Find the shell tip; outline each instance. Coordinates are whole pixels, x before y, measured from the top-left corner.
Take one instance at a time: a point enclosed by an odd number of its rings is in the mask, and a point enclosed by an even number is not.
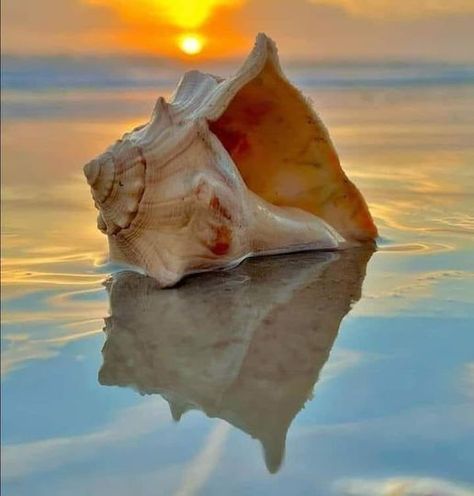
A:
[[[276,51],[276,44],[271,37],[266,34],[266,33],[261,32],[257,34],[255,45],[260,48],[264,49],[267,51],[273,52]]]
[[[278,49],[276,44],[271,37],[270,37],[265,33],[261,32],[257,34],[255,45],[253,52],[255,54],[259,54],[258,58],[262,57],[266,60],[270,60],[279,70],[281,73],[281,68],[278,53]]]

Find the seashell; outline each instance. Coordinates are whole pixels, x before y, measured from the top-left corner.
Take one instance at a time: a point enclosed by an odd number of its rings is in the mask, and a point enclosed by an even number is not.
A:
[[[127,270],[115,275],[105,283],[109,294],[110,317],[105,319],[106,341],[102,350],[103,362],[99,374],[99,382],[104,385],[130,387],[142,394],[160,394],[169,404],[172,417],[177,421],[189,410],[199,410],[213,418],[220,418],[247,433],[261,443],[269,472],[276,472],[283,461],[287,432],[293,420],[311,395],[337,335],[341,321],[360,297],[367,264],[374,250],[370,246],[335,253],[317,252],[249,260],[234,270],[185,280],[181,286],[163,293],[153,279]]]
[[[233,267],[249,256],[317,249],[339,249],[375,238],[377,231],[362,195],[344,174],[327,130],[306,99],[282,74],[275,44],[263,34],[259,34],[253,50],[240,70],[227,80],[196,71],[187,72],[179,83],[170,103],[159,97],[149,122],[126,134],[103,154],[85,166],[84,171],[99,213],[98,228],[108,236],[110,259],[140,268],[158,280],[161,286],[172,286],[189,273]]]

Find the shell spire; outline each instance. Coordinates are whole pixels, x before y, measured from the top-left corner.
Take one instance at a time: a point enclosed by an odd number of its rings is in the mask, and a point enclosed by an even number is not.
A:
[[[162,286],[173,286],[186,274],[234,266],[248,256],[316,249],[339,249],[376,238],[377,231],[362,195],[344,174],[326,128],[306,99],[285,77],[280,66],[275,43],[264,34],[258,34],[253,50],[239,71],[227,80],[197,71],[190,71],[182,77],[169,103],[159,97],[148,123],[127,133],[104,153],[83,168],[96,206],[100,213],[97,226],[108,236],[111,258],[139,268],[157,279]]]

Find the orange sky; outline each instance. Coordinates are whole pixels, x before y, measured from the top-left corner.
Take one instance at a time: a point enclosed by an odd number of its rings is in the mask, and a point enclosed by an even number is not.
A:
[[[474,45],[472,31],[474,23],[474,0],[193,0],[3,0],[2,5],[2,48],[5,53],[28,54],[94,54],[127,53],[190,58],[180,48],[183,44],[198,52],[194,58],[222,58],[240,56],[247,52],[257,32],[265,31],[277,41],[283,56],[318,59],[369,59],[373,58],[410,59],[435,59],[474,61]]]

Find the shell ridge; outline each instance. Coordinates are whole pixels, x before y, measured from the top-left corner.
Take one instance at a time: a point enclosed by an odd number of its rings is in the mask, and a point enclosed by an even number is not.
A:
[[[199,128],[195,123],[190,123],[184,126],[183,126],[177,131],[169,133],[160,143],[150,142],[143,143],[141,148],[143,156],[148,162],[154,161],[154,173],[164,168],[172,161],[187,151],[189,147],[191,147],[198,134]],[[175,144],[177,140],[180,144],[178,149]]]
[[[180,81],[178,87],[171,100],[170,104],[173,110],[173,113],[178,122],[190,117],[193,113],[199,110],[206,103],[204,103],[213,93],[219,85],[216,76],[198,71],[194,70],[186,72]]]
[[[93,197],[96,202],[100,204],[107,200],[110,195],[113,188],[113,184],[115,179],[115,166],[112,153],[107,151],[100,155],[96,160],[95,165],[99,164],[100,169],[98,174],[94,174],[95,176],[93,184],[91,186]]]
[[[120,230],[128,227],[137,213],[145,190],[145,177],[146,161],[142,156],[140,149],[135,145],[130,145],[124,142],[121,145],[122,152],[127,149],[123,156],[119,154],[113,156],[114,170],[115,174],[112,188],[107,198],[100,203],[100,209],[102,213],[102,219],[107,227],[107,232],[115,234]]]

